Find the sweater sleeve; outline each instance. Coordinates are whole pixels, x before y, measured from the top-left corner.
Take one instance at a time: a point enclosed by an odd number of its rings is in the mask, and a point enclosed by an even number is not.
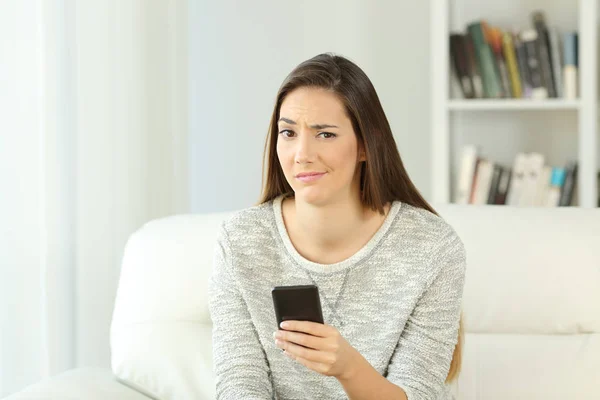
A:
[[[409,400],[437,400],[443,393],[446,379],[457,342],[466,266],[466,253],[463,244],[456,234],[448,234],[442,239],[443,249],[434,253],[430,266],[438,271],[432,282],[421,296],[406,323],[388,367],[387,379],[404,390]]]
[[[212,275],[209,284],[209,310],[212,321],[213,368],[216,379],[216,396],[217,400],[233,399],[271,399],[273,390],[270,378],[270,369],[262,346],[245,302],[232,272],[233,258],[226,231],[222,225],[214,251]]]

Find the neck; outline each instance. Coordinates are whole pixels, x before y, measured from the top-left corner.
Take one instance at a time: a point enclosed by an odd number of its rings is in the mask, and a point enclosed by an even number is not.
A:
[[[331,250],[342,248],[359,235],[360,231],[365,228],[365,223],[372,221],[377,212],[372,210],[365,210],[358,196],[348,196],[344,198],[335,200],[329,204],[316,206],[297,199],[292,199],[290,209],[297,233],[304,243],[309,243],[314,249]]]

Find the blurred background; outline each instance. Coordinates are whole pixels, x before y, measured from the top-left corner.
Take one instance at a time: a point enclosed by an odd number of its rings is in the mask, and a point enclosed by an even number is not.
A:
[[[578,162],[580,178],[567,205],[597,207],[598,142],[597,137],[597,17],[582,19],[586,0],[489,2],[314,0],[300,2],[171,0],[1,0],[0,9],[0,391],[3,397],[39,380],[77,366],[110,366],[109,330],[123,249],[129,235],[148,221],[169,215],[234,210],[252,206],[260,195],[262,153],[276,92],[286,75],[299,63],[322,52],[336,52],[356,62],[372,80],[389,120],[403,161],[415,184],[428,201],[500,204],[492,194],[493,168],[486,164],[485,193],[459,193],[461,188],[474,189],[476,163],[482,159],[512,169],[518,153],[545,155],[538,169]],[[514,95],[482,93],[482,97],[465,95],[460,83],[463,77],[474,83],[474,71],[456,62],[450,50],[450,34],[468,32],[467,25],[483,18],[520,38],[520,31],[532,27],[531,12],[545,9],[548,24],[557,27],[561,41],[565,33],[579,32],[579,46],[589,51],[579,54],[581,88],[573,98],[547,96],[541,100]],[[543,198],[550,196],[546,179]]]

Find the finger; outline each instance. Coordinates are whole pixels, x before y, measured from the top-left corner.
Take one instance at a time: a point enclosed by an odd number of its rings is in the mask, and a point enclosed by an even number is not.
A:
[[[278,339],[294,343],[299,345],[317,350],[325,350],[327,343],[325,338],[317,337],[310,334],[281,330],[277,332],[277,337]]]
[[[310,321],[299,321],[289,320],[281,323],[281,328],[290,331],[292,331],[308,333],[314,336],[323,337],[327,337],[331,336],[335,332],[338,330],[326,324],[322,324]]]
[[[321,363],[327,363],[331,361],[331,355],[322,351],[312,349],[303,347],[288,341],[279,341],[278,346],[294,357],[299,357],[305,359],[309,361]]]

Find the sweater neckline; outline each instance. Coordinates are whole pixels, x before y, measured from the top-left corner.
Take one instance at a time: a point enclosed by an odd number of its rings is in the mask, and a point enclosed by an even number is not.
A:
[[[383,223],[376,232],[366,244],[350,257],[333,264],[323,264],[314,262],[307,259],[298,252],[292,243],[284,223],[282,208],[282,203],[285,195],[281,195],[272,200],[272,208],[278,232],[288,253],[298,265],[310,271],[322,274],[328,274],[338,272],[350,268],[371,254],[371,253],[383,239],[388,232],[401,206],[401,202],[396,200],[392,202],[390,209]]]

